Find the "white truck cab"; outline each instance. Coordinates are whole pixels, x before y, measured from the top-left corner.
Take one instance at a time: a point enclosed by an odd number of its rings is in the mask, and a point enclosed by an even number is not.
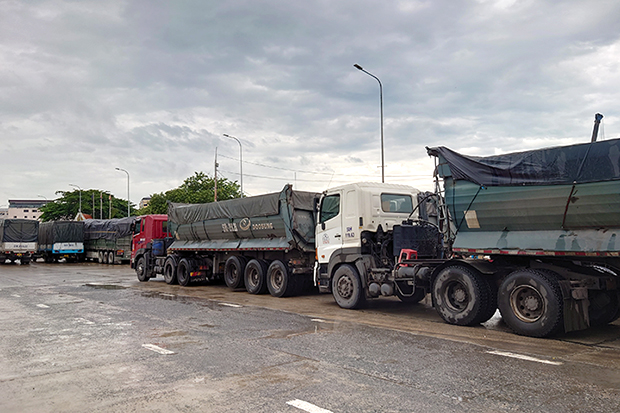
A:
[[[337,268],[344,264],[354,267],[360,275],[364,275],[374,268],[385,267],[387,271],[393,264],[393,254],[390,235],[394,225],[400,225],[404,220],[418,218],[417,202],[419,190],[406,185],[371,183],[353,183],[326,190],[321,197],[317,219],[315,239],[318,261],[315,272],[315,281],[321,291],[326,292],[331,290],[331,280]],[[365,288],[365,276],[361,277],[362,288]]]

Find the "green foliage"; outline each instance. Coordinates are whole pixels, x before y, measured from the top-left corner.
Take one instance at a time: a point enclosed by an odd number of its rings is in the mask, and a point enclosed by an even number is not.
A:
[[[148,206],[138,211],[140,215],[153,214],[167,214],[167,202],[182,203],[208,203],[214,201],[214,197],[215,179],[202,172],[195,172],[194,176],[188,178],[177,188],[169,190],[164,193],[152,194]],[[225,178],[220,178],[217,182],[217,195],[218,201],[236,198],[241,196],[240,188],[237,182],[232,182]]]
[[[127,216],[127,200],[119,199],[114,197],[108,192],[90,189],[81,191],[81,209],[83,214],[89,215],[97,219],[122,218]],[[41,221],[67,220],[71,220],[75,219],[80,209],[80,190],[72,191],[57,191],[56,193],[60,197],[40,208],[42,212]],[[135,215],[136,209],[130,204],[131,215]],[[111,204],[111,217],[110,214],[110,202]]]

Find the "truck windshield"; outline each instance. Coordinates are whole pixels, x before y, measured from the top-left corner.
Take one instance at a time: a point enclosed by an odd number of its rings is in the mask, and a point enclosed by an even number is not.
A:
[[[340,198],[339,193],[334,195],[330,195],[323,198],[321,205],[319,221],[321,223],[325,222],[335,217],[339,214]]]
[[[413,210],[413,206],[412,199],[410,195],[393,194],[381,194],[381,203],[383,212],[407,213],[411,213]]]

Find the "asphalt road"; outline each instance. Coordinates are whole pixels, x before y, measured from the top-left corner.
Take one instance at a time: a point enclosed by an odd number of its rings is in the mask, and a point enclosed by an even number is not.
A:
[[[504,411],[595,412],[619,411],[620,401],[620,323],[550,339],[536,339],[517,336],[508,331],[498,316],[482,326],[468,328],[446,325],[428,304],[410,305],[393,300],[376,300],[361,312],[340,309],[329,295],[312,294],[282,299],[230,291],[221,285],[184,287],[166,285],[161,278],[140,284],[129,267],[94,264],[46,264],[39,262],[26,266],[0,265],[0,412],[24,412],[145,411],[158,412],[493,412]]]

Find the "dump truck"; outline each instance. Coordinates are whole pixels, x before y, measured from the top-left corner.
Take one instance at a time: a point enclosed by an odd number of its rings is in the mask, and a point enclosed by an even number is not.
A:
[[[46,263],[51,263],[56,262],[61,259],[65,259],[66,262],[75,262],[83,259],[84,255],[84,221],[65,221],[51,221],[40,223],[39,228],[38,255],[44,259]]]
[[[166,223],[175,238],[152,239],[147,247],[138,245],[139,240],[148,238],[145,232],[153,218],[142,217],[141,232],[134,233],[134,256],[131,264],[141,282],[162,274],[167,283],[178,283],[184,286],[196,281],[212,281],[222,278],[231,289],[245,288],[255,294],[268,292],[277,297],[293,295],[312,283],[312,273],[314,261],[314,207],[319,194],[293,190],[291,185],[286,185],[282,192],[204,204],[170,204]],[[159,227],[163,224],[155,223]]]
[[[84,242],[85,258],[94,261],[104,264],[114,264],[129,263],[131,259],[132,235],[132,230],[136,217],[126,217],[128,218],[105,219],[89,219],[84,221]]]
[[[13,262],[19,260],[22,265],[30,263],[37,251],[39,222],[35,220],[19,219],[0,219],[0,263]]]

